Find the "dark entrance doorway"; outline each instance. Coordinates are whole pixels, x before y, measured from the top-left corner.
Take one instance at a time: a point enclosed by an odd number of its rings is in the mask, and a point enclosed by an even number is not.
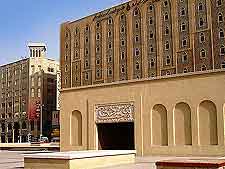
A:
[[[97,124],[98,134],[98,144],[99,150],[133,150],[135,149],[134,144],[134,123],[132,122],[128,122],[126,123],[107,123]]]

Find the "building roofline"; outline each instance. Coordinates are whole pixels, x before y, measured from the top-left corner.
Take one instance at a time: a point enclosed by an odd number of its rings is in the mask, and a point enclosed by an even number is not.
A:
[[[29,60],[29,58],[24,58],[26,59],[22,59],[12,62],[6,64],[0,65],[0,68],[8,66],[14,64],[24,61]]]
[[[71,21],[70,20],[68,21],[63,22],[65,23],[72,24],[80,21],[90,17],[97,16],[95,15],[99,14],[103,12],[106,12],[107,10],[114,9],[114,8],[122,6],[127,4],[131,2],[133,0],[129,0],[126,2],[124,2],[117,5],[115,5],[111,7],[109,7],[103,10],[101,10],[97,12],[95,12],[91,14],[84,17],[78,18],[80,19],[75,19]]]

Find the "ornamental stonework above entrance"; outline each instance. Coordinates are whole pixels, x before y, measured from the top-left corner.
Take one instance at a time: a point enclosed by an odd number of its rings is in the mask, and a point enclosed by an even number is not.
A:
[[[134,120],[134,104],[133,102],[129,102],[127,103],[118,103],[112,104],[96,105],[95,108],[96,119],[96,123],[110,123],[127,122],[133,122]]]

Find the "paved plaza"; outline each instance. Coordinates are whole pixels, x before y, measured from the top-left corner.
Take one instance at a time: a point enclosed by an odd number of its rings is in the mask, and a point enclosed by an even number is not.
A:
[[[136,161],[134,164],[130,164],[115,166],[99,168],[100,169],[155,169],[155,162],[158,161],[164,160],[179,159],[179,160],[186,159],[209,159],[214,158],[212,157],[165,157],[161,157],[153,156],[155,157],[150,156],[152,157],[138,157],[137,156]],[[24,167],[24,162],[23,155],[26,153],[37,153],[35,152],[31,152],[25,151],[27,152],[19,151],[0,151],[0,169],[23,169]],[[219,157],[217,158],[224,159],[224,157],[223,157]]]

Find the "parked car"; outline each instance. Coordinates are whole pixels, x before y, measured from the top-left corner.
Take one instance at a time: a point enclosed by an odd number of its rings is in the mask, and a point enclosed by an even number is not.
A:
[[[49,143],[49,141],[48,137],[41,137],[41,139],[39,139],[39,142],[42,143]]]

